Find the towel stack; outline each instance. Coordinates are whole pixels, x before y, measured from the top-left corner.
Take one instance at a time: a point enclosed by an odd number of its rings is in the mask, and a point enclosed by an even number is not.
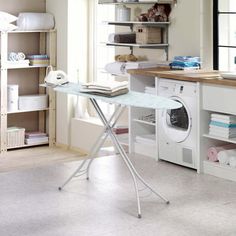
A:
[[[211,115],[211,120],[209,126],[209,134],[212,135],[220,137],[229,139],[231,138],[235,138],[236,136],[236,116],[230,115],[226,115],[214,113],[212,114]]]
[[[47,55],[27,55],[27,59],[29,59],[31,67],[32,66],[45,66],[45,67],[49,65],[49,56]]]
[[[196,69],[200,69],[201,63],[200,59],[199,57],[185,56],[175,56],[173,60],[170,64],[171,68],[174,69],[186,70]]]
[[[123,94],[128,93],[128,82],[124,81],[123,82],[113,81],[108,81],[102,82],[104,81],[100,81],[98,82],[86,83],[81,85],[80,92],[82,92],[100,95],[103,96],[111,97],[116,96]]]

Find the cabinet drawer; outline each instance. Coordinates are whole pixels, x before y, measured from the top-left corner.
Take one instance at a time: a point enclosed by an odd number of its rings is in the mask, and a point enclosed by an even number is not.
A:
[[[219,112],[232,114],[236,115],[236,87],[234,87],[215,85],[203,84],[202,87],[202,105],[203,109],[213,111]]]

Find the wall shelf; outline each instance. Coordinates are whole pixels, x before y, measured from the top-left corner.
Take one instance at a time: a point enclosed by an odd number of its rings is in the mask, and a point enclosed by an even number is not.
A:
[[[233,138],[229,139],[217,136],[210,135],[208,134],[204,134],[203,137],[210,138],[216,140],[218,140],[222,141],[236,144],[236,138]]]
[[[130,26],[137,25],[141,25],[157,27],[166,27],[171,23],[169,22],[148,22],[132,21],[104,21],[103,23],[108,25],[112,25],[127,26],[132,27]]]
[[[13,111],[8,112],[6,113],[11,114],[23,113],[32,112],[43,111],[47,111],[50,109],[48,108],[43,108],[45,109],[39,109],[27,110],[23,110]]]
[[[44,68],[49,66],[47,65],[31,65],[33,66],[29,65],[23,66],[15,64],[16,65],[12,65],[4,66],[4,65],[0,68],[5,69],[23,69],[38,68]]]
[[[163,48],[161,49],[165,48],[164,49],[168,48],[169,44],[137,44],[121,43],[111,43],[107,42],[106,45],[109,46],[116,46],[125,47],[129,47],[144,48],[156,49],[160,48],[159,49]]]
[[[213,162],[206,160],[203,163],[204,173],[216,176],[217,177],[228,179],[234,181],[236,181],[236,168],[233,168],[228,165],[222,165],[218,163],[220,162]]]
[[[152,126],[156,126],[156,123],[153,123],[142,120],[138,119],[133,119],[133,121],[139,123],[148,125]]]
[[[28,144],[27,144],[19,146],[7,148],[9,150],[17,149],[22,148],[31,147],[36,146],[47,145],[50,143],[48,142],[40,142],[42,143]]]

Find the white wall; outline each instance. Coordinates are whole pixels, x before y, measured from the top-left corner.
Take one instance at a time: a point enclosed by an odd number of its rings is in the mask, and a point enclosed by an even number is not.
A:
[[[88,69],[87,65],[88,59],[87,49],[88,37],[87,0],[60,0],[60,4],[58,0],[47,0],[46,7],[47,12],[54,14],[56,23],[57,35],[57,68],[65,71],[68,75],[70,81],[76,82],[79,78],[83,81],[88,75]],[[74,114],[74,96],[62,94],[57,94],[57,104],[56,139],[58,144],[62,144],[68,146],[71,144],[70,130],[71,120]]]
[[[171,23],[169,29],[169,45],[170,43],[169,51],[169,55],[170,59],[177,55],[185,55],[200,56],[200,0],[178,0],[176,5],[171,13],[170,21]]]
[[[57,34],[57,69],[64,70],[67,74],[68,70],[68,0],[60,0],[60,5],[57,0],[47,0],[46,5],[46,11],[51,13],[54,15],[56,24]],[[69,103],[68,96],[64,94],[57,94],[56,119],[56,139],[57,143],[66,145],[69,143],[70,117],[70,108]]]
[[[169,58],[171,59],[176,55],[192,55],[201,56],[205,65],[210,68],[212,64],[212,8],[212,0],[178,0],[177,6],[173,8],[170,19],[171,23],[169,30]],[[88,42],[88,31],[86,31],[85,35],[80,35],[82,27],[88,28],[88,19],[85,17],[87,9],[87,0],[60,0],[60,4],[58,4],[58,0],[47,0],[46,7],[48,12],[54,13],[56,21],[58,53],[57,64],[58,69],[64,70],[71,76],[71,80],[77,81],[77,70],[79,70],[79,79],[82,80],[89,75],[88,68],[86,64],[91,58],[89,59],[85,49]],[[66,95],[59,95],[57,101],[57,142],[63,144],[70,145],[70,121],[73,113],[72,104]],[[163,53],[159,50],[141,50],[137,53],[143,53],[150,59],[157,59],[157,56],[161,56],[161,59],[165,59]],[[70,22],[74,22],[78,22],[77,27],[71,28]],[[75,42],[70,44],[69,42]]]

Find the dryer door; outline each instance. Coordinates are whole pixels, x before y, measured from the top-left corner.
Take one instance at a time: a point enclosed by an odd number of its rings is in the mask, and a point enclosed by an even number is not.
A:
[[[170,99],[179,102],[183,105],[181,108],[175,109],[171,109],[163,111],[161,119],[162,119],[162,121],[163,129],[168,138],[173,141],[179,143],[184,142],[188,137],[190,133],[192,125],[192,120],[190,112],[188,108],[182,99],[178,97],[170,97]]]

